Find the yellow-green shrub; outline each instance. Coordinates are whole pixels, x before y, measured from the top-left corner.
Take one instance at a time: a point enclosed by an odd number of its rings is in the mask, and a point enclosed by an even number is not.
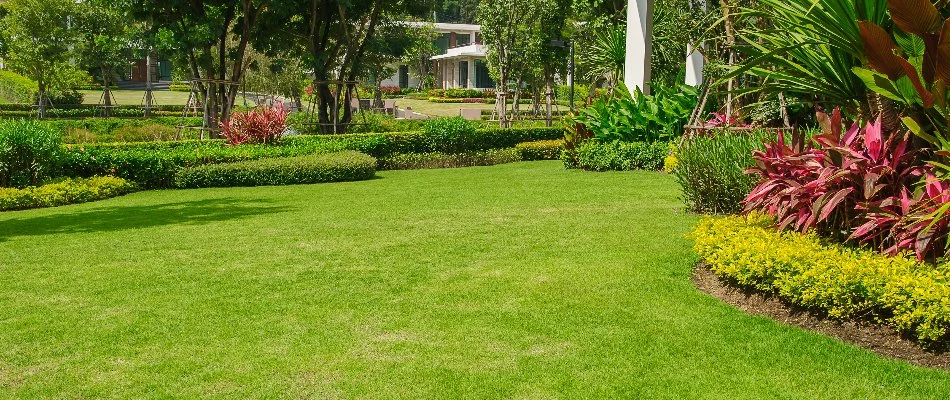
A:
[[[664,172],[671,174],[675,172],[679,162],[676,152],[677,148],[676,144],[671,142],[669,148],[668,154],[664,160]]]
[[[770,217],[755,215],[704,219],[690,234],[695,241],[694,249],[716,274],[740,285],[775,294],[788,301],[806,308],[822,311],[835,318],[869,317],[893,325],[897,330],[911,332],[925,344],[947,345],[950,338],[950,264],[930,265],[918,262],[909,255],[890,257],[871,251],[851,248],[824,242],[815,235],[776,231]]]
[[[58,182],[36,187],[27,187],[22,189],[10,188],[0,188],[0,211],[29,209],[34,208],[50,207],[101,200],[126,194],[136,190],[136,186],[132,183],[117,177],[95,177],[83,179],[68,179]]]
[[[540,141],[525,142],[517,144],[516,147],[521,154],[522,160],[526,161],[547,160],[559,160],[564,147],[564,140],[544,140]]]

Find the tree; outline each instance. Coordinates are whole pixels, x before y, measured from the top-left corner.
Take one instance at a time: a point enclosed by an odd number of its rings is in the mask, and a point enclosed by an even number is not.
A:
[[[426,89],[432,75],[431,64],[431,58],[438,54],[439,49],[435,46],[434,42],[438,36],[434,28],[430,23],[422,26],[417,26],[407,31],[412,35],[411,44],[404,57],[403,62],[410,66],[410,73],[419,79],[419,85],[418,89],[422,90]]]
[[[431,4],[424,0],[274,0],[273,12],[280,14],[278,18],[267,19],[261,29],[280,33],[272,36],[260,36],[258,45],[269,54],[284,51],[298,52],[311,63],[315,81],[316,111],[321,128],[328,133],[342,132],[352,120],[353,114],[350,106],[355,86],[354,82],[365,72],[365,64],[373,50],[372,44],[382,26],[388,23],[415,16],[420,17],[431,9]]]
[[[221,122],[229,118],[237,94],[246,69],[246,55],[252,39],[263,33],[257,29],[259,20],[266,18],[273,2],[269,0],[134,0],[137,17],[151,27],[152,34],[159,46],[187,61],[192,79],[196,81],[205,107],[204,125],[216,131]]]
[[[5,5],[7,13],[3,21],[4,38],[7,61],[14,70],[36,81],[38,85],[38,97],[37,102],[39,117],[46,118],[47,91],[64,77],[71,76],[71,71],[76,69],[70,64],[70,58],[74,55],[73,47],[77,39],[77,32],[70,27],[72,19],[75,15],[76,7],[72,0],[10,0]]]
[[[79,4],[75,27],[79,33],[80,39],[77,46],[81,62],[85,68],[98,70],[103,84],[103,96],[106,116],[111,113],[112,99],[110,86],[116,81],[116,70],[127,65],[132,56],[130,45],[135,43],[141,35],[138,26],[130,15],[128,5],[116,0],[88,0]]]
[[[496,105],[501,126],[506,127],[509,123],[507,112],[507,97],[513,83],[514,110],[517,114],[520,90],[526,81],[543,81],[547,92],[548,113],[550,116],[551,88],[555,73],[563,70],[565,57],[563,49],[551,47],[551,41],[562,37],[562,31],[570,5],[569,1],[541,0],[485,0],[480,3],[478,11],[478,19],[482,27],[482,36],[488,48],[488,64],[498,85]]]

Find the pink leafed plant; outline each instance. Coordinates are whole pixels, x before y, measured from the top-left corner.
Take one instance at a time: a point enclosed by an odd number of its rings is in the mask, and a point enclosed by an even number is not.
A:
[[[233,113],[229,119],[221,122],[222,134],[231,145],[252,144],[274,144],[278,142],[287,127],[286,120],[288,113],[284,108],[282,103],[277,102],[274,106],[260,106],[250,111]]]
[[[746,123],[738,116],[727,116],[725,113],[714,112],[710,114],[713,117],[705,122],[705,127],[732,127],[747,128],[751,126]]]

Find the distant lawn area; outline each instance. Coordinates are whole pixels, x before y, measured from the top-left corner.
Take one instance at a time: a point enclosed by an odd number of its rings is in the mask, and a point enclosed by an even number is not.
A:
[[[440,103],[436,103],[425,100],[409,99],[407,98],[395,99],[395,104],[401,109],[411,108],[413,111],[435,117],[448,116],[459,116],[461,108],[471,109],[490,110],[494,109],[494,104],[478,104]]]
[[[376,180],[351,183],[254,188],[148,191],[101,202],[32,211],[0,213],[0,398],[380,398],[574,399],[601,398],[692,399],[948,399],[950,374],[888,359],[823,336],[747,314],[695,289],[689,277],[697,258],[684,235],[699,218],[682,212],[678,189],[671,176],[653,172],[593,173],[565,170],[558,161],[459,169],[381,172]]]
[[[161,105],[177,105],[184,106],[187,101],[189,96],[189,92],[181,92],[164,90],[162,91],[153,91],[154,104]],[[118,105],[132,105],[137,106],[143,104],[143,101],[145,92],[141,90],[113,90],[112,92]],[[83,104],[99,104],[102,95],[102,91],[93,91],[85,90],[80,92],[84,95]],[[243,96],[237,96],[236,105],[243,105]],[[253,106],[255,103],[248,101],[249,105]]]

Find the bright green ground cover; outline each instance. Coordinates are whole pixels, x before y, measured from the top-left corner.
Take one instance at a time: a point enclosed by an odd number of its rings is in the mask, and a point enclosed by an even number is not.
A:
[[[948,398],[950,374],[886,359],[829,338],[742,313],[694,289],[688,278],[696,257],[684,235],[698,218],[679,211],[678,191],[671,176],[648,172],[591,173],[563,170],[558,161],[460,169],[379,172],[380,179],[362,182],[300,186],[141,192],[97,203],[0,214],[0,398],[200,398],[592,398],[831,399]]]

